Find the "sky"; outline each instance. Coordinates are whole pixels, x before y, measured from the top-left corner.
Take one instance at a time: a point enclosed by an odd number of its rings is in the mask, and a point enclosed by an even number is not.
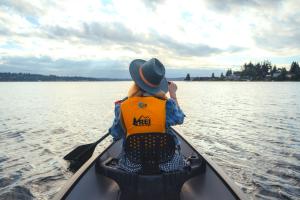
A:
[[[165,65],[167,77],[184,77],[188,72],[193,76],[207,76],[214,72],[218,74],[230,68],[238,71],[245,62],[260,62],[268,60],[280,67],[289,67],[292,61],[300,61],[300,0],[186,0],[87,0],[83,1],[69,0],[54,1],[50,0],[0,0],[0,72],[18,72],[78,76],[125,78],[129,77],[128,66],[133,59],[141,59],[148,60],[154,57],[159,59]]]

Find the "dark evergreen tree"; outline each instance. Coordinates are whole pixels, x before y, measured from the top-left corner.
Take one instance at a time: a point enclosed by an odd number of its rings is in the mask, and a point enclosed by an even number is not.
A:
[[[186,76],[187,77],[183,80],[187,81],[190,81],[191,80],[189,72]]]
[[[289,73],[295,75],[296,76],[300,76],[300,67],[298,63],[299,62],[292,62]]]
[[[272,65],[270,61],[264,61],[261,65],[261,77],[264,78],[269,74],[272,69]]]
[[[229,69],[226,71],[226,77],[231,76],[232,75],[232,71],[233,70]]]
[[[0,71],[0,81],[96,81],[101,80],[96,78],[82,77],[72,77],[49,75],[32,74],[26,73],[1,73]]]
[[[277,70],[276,64],[271,71],[271,73],[270,73],[273,78],[273,74],[278,71]]]

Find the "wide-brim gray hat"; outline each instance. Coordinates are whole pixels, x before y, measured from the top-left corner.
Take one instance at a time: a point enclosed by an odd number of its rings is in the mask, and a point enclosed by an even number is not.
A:
[[[131,62],[129,68],[130,74],[134,82],[143,90],[151,94],[155,94],[162,91],[162,92],[167,93],[168,91],[168,83],[165,77],[165,68],[163,64],[157,59],[153,58],[148,61],[143,60],[139,59],[136,59]]]

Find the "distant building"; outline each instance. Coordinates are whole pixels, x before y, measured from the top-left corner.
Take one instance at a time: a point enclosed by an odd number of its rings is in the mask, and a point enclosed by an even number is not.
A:
[[[293,74],[288,74],[285,76],[289,79],[291,79],[295,77],[295,75]]]
[[[235,73],[234,71],[231,75],[227,76],[227,80],[234,80],[235,81],[240,80],[241,76],[241,72],[237,71]]]
[[[281,72],[277,71],[273,73],[273,78],[276,78],[280,76],[281,74]]]
[[[208,81],[212,79],[209,77],[195,77],[191,80],[196,81]]]
[[[266,74],[265,80],[269,80],[268,81],[272,80],[272,77],[269,73],[267,76]]]

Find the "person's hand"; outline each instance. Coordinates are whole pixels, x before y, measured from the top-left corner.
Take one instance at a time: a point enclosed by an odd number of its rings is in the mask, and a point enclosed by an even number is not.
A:
[[[169,82],[168,89],[169,89],[169,93],[171,98],[176,99],[176,97],[177,85],[173,82]]]

